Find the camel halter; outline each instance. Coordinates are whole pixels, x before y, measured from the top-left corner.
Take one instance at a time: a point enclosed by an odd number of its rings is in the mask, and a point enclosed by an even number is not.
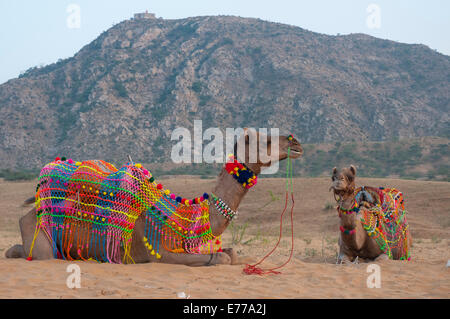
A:
[[[294,200],[293,189],[293,176],[292,161],[290,157],[290,147],[288,147],[288,151],[286,173],[286,190],[285,205],[280,217],[280,231],[278,240],[276,244],[272,250],[267,254],[258,262],[252,265],[247,264],[243,270],[243,272],[249,275],[254,274],[262,275],[269,274],[281,274],[281,272],[276,270],[281,268],[288,264],[293,256],[294,244],[293,219]],[[268,269],[262,269],[256,266],[260,264],[275,251],[279,244],[281,240],[282,235],[283,217],[287,207],[289,194],[290,192],[292,204],[290,213],[291,225],[291,248],[289,257],[287,261],[280,266]],[[289,135],[288,139],[290,142],[293,138],[292,135]]]

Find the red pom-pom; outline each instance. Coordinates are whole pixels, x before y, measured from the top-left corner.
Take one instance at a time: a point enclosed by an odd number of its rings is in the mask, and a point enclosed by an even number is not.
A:
[[[158,187],[156,188],[161,190],[163,188],[162,184],[158,184],[157,186]]]
[[[27,257],[26,260],[28,261],[32,261],[32,257]]]
[[[61,160],[60,157],[57,157],[56,156],[55,161],[57,161]]]

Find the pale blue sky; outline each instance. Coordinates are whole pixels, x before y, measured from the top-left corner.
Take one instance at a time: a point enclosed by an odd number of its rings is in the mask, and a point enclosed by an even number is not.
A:
[[[234,15],[244,17],[254,17],[266,20],[294,25],[319,33],[332,34],[366,33],[377,37],[407,43],[421,43],[450,56],[450,0],[338,0],[316,0],[312,1],[290,0],[152,0],[41,0],[37,1],[13,0],[0,0],[0,84],[17,76],[29,67],[56,62],[60,58],[66,58],[74,55],[80,48],[96,38],[100,33],[117,23],[131,17],[136,12],[142,12],[147,9],[159,17],[171,19],[205,15]],[[66,10],[71,3],[79,5],[81,12],[81,27],[77,29],[69,29],[66,22],[69,15]],[[372,2],[380,7],[380,29],[372,29],[367,26],[366,20],[370,14],[366,10]]]

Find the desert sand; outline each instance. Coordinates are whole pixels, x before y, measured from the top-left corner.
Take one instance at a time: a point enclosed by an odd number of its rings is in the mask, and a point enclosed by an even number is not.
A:
[[[450,298],[450,268],[445,267],[449,259],[450,219],[450,183],[406,180],[357,178],[357,185],[396,187],[404,193],[413,242],[412,261],[383,261],[378,263],[381,271],[381,288],[367,288],[368,264],[363,262],[346,265],[336,265],[338,229],[338,217],[335,209],[325,209],[335,204],[332,194],[328,192],[329,178],[295,178],[294,183],[295,198],[294,219],[294,252],[292,260],[278,275],[250,276],[243,273],[243,265],[224,265],[194,268],[180,265],[154,264],[120,265],[91,262],[69,262],[60,260],[38,261],[27,261],[23,259],[6,259],[3,254],[12,244],[21,243],[18,221],[30,208],[21,206],[24,199],[33,196],[36,182],[0,182],[0,298],[178,298],[176,293],[183,293],[191,299],[198,298]],[[284,205],[285,180],[262,178],[256,187],[252,188],[240,208],[239,217],[223,236],[224,246],[235,248],[242,262],[256,262],[272,249],[278,238],[280,214]],[[190,198],[210,190],[214,181],[192,177],[178,177],[159,181],[175,192]],[[279,265],[288,259],[290,248],[290,222],[287,211],[284,225],[283,238],[276,252],[263,263],[263,269]],[[79,264],[81,271],[81,288],[71,289],[66,286],[68,275],[67,266],[73,263]]]

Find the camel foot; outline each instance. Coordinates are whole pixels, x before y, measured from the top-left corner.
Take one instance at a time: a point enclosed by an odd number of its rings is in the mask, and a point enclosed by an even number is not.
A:
[[[347,255],[343,254],[339,254],[337,258],[336,264],[352,264],[354,263]]]
[[[238,263],[238,259],[236,251],[232,248],[224,248],[223,251],[225,253],[230,257],[231,261],[231,265],[237,264]]]
[[[378,262],[382,262],[388,260],[389,260],[389,256],[386,254],[381,254],[380,256],[376,257],[374,261]]]
[[[22,245],[17,244],[9,248],[5,253],[5,257],[8,258],[25,258],[25,253]]]

